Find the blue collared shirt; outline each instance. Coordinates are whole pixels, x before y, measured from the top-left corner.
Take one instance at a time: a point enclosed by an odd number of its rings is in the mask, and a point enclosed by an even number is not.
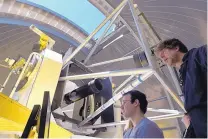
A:
[[[146,118],[143,118],[136,126],[136,127],[129,129],[124,133],[124,138],[164,138],[162,130],[152,121]]]

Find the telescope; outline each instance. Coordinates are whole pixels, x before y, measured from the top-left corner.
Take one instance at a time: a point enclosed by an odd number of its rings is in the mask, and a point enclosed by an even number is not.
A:
[[[89,83],[76,89],[71,92],[68,93],[64,95],[64,101],[67,103],[65,104],[70,104],[75,102],[88,96],[93,94],[97,94],[101,92],[103,90],[103,86],[102,79],[96,79],[89,82]]]
[[[103,79],[95,79],[84,85],[70,92],[65,94],[63,99],[67,105],[69,105],[78,101],[90,95],[94,95],[95,101],[94,99],[94,104],[100,103],[99,104],[101,105],[95,106],[95,110],[105,103],[106,102],[111,98],[112,98],[112,86],[111,82],[109,78],[105,78]],[[114,117],[113,106],[111,106],[105,110],[100,114],[96,117],[91,120],[96,121],[97,118],[101,116],[104,123],[109,123],[114,121]],[[83,104],[83,106],[85,105],[89,106],[89,104]],[[103,103],[101,100],[102,98],[104,101]],[[82,113],[82,111],[79,112]]]

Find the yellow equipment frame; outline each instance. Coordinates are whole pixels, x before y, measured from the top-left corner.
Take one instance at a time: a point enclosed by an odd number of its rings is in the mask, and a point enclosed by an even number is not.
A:
[[[8,133],[11,132],[11,134],[18,133],[22,133],[29,117],[31,112],[31,110],[24,106],[12,99],[8,97],[2,93],[0,93],[0,132],[4,132]],[[49,136],[51,138],[68,138],[72,136],[73,134],[70,132],[57,125],[55,122],[51,122]]]

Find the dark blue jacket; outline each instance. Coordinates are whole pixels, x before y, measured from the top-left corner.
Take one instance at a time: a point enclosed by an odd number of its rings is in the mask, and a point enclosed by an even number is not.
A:
[[[192,49],[186,53],[184,57],[183,58],[183,63],[179,71],[181,76],[180,75],[182,87],[182,91],[184,95],[185,101],[185,105],[184,105],[187,112],[189,112],[194,109],[196,108],[205,107],[207,106],[207,47],[206,45],[201,47]]]

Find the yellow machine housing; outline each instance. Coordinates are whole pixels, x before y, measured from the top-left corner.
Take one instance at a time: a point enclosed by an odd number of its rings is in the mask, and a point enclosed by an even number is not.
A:
[[[30,83],[31,84],[26,84],[22,89],[17,92],[19,97],[19,101],[21,104],[25,104],[29,109],[32,109],[35,103],[36,104],[42,104],[43,96],[44,91],[49,91],[50,93],[50,100],[53,100],[53,98],[58,81],[60,74],[60,73],[62,66],[62,56],[59,54],[51,50],[47,49],[45,49],[43,53],[42,52],[43,57],[40,64],[39,63],[35,69],[34,68],[35,71],[30,75],[34,78],[28,78],[28,83]]]
[[[1,91],[0,94],[0,133],[14,135],[10,137],[16,137],[21,135],[25,127],[34,105],[42,105],[43,101],[44,93],[46,91],[50,92],[49,93],[51,104],[52,102],[56,88],[59,78],[62,67],[62,55],[53,51],[52,52],[52,48],[55,43],[55,41],[48,36],[37,28],[31,24],[30,29],[40,36],[40,42],[39,40],[40,48],[40,54],[34,52],[29,56],[29,60],[27,62],[21,57],[16,61],[12,59],[7,58],[5,62],[7,62],[10,68],[11,69],[20,71],[20,75],[9,97],[5,96]],[[70,132],[57,125],[53,118],[51,114],[49,138],[68,138],[74,135]],[[36,132],[32,132],[35,134],[28,136],[31,137],[35,137]],[[18,96],[16,100],[13,100],[14,96]]]
[[[0,116],[0,133],[14,134],[16,134],[21,135],[22,131],[23,131],[31,112],[31,110],[15,101],[8,97],[2,93],[0,93],[0,111],[1,109]],[[68,138],[72,136],[73,134],[70,132],[57,125],[55,122],[51,122],[50,127],[49,137],[52,138]]]

